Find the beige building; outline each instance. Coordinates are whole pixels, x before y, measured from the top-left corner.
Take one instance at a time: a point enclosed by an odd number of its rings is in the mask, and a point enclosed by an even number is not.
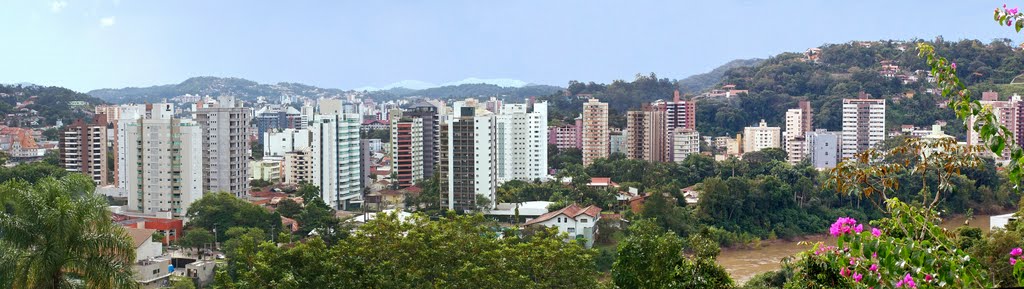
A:
[[[278,183],[282,181],[283,161],[282,157],[266,157],[261,160],[254,160],[250,161],[250,167],[253,173],[251,179],[255,180],[257,179],[267,181],[274,183]]]
[[[747,127],[744,129],[743,140],[743,153],[754,152],[769,148],[780,148],[781,134],[781,128],[777,127],[771,127],[767,126],[766,121],[762,119],[757,127]]]
[[[608,157],[610,147],[609,142],[608,111],[608,104],[600,102],[597,98],[591,98],[583,106],[583,128],[582,137],[583,147],[582,154],[584,167],[590,164],[597,159]]]
[[[311,148],[307,148],[300,150],[286,153],[284,157],[283,174],[284,179],[283,182],[290,184],[298,184],[304,182],[312,182],[313,168],[312,159],[312,152]]]
[[[654,106],[645,105],[641,111],[631,111],[627,112],[626,154],[629,159],[640,159],[655,162],[662,162],[667,161],[669,153],[666,147],[669,143],[667,138],[668,134],[666,122],[666,115],[665,110]]]

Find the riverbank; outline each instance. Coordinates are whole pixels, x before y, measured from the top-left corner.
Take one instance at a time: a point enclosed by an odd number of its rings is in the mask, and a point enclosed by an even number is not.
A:
[[[756,274],[780,269],[783,258],[789,257],[810,249],[815,242],[835,243],[834,239],[826,234],[821,235],[807,235],[795,240],[783,240],[761,241],[759,248],[752,249],[742,248],[727,249],[723,248],[717,259],[718,264],[722,265],[731,276],[736,284],[743,284]],[[968,224],[972,227],[980,228],[986,234],[990,229],[990,217],[997,214],[980,214],[975,216]],[[964,215],[955,215],[943,221],[942,227],[951,230],[963,225],[966,219]],[[1000,214],[1015,212],[1011,210]],[[808,244],[800,245],[801,241]]]

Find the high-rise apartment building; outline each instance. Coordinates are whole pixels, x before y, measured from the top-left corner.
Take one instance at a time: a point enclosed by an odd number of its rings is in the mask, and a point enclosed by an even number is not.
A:
[[[347,209],[362,199],[362,190],[360,177],[361,161],[359,131],[361,122],[359,114],[354,111],[354,107],[342,108],[341,103],[331,100],[321,102],[322,107],[326,102],[329,111],[321,110],[320,114],[316,115],[310,126],[312,133],[313,184],[320,188],[322,200],[328,205],[336,209]]]
[[[673,140],[671,141],[672,147],[672,161],[677,162],[681,162],[685,160],[687,156],[694,154],[698,154],[700,150],[701,139],[699,133],[695,130],[684,128],[676,128],[672,133]]]
[[[497,156],[497,178],[502,182],[513,180],[532,181],[544,179],[547,175],[548,164],[547,127],[547,102],[534,103],[532,108],[524,104],[503,104],[499,113],[495,115],[496,137],[496,143],[495,152]]]
[[[757,127],[745,127],[743,135],[743,153],[754,152],[769,148],[781,148],[781,128],[777,127],[768,127],[766,121],[762,119]]]
[[[843,99],[843,106],[842,128],[841,151],[841,158],[846,159],[852,157],[857,153],[872,147],[885,140],[885,124],[886,104],[884,99],[869,99],[867,95],[861,93],[861,97],[854,99]]]
[[[59,162],[68,171],[81,173],[92,178],[95,184],[102,186],[112,183],[112,176],[108,166],[107,120],[105,114],[98,114],[89,122],[79,119],[64,127],[59,138]]]
[[[441,127],[439,172],[441,192],[440,200],[442,208],[461,212],[474,211],[480,208],[493,208],[496,202],[497,176],[497,156],[495,149],[497,144],[495,118],[489,111],[470,106],[457,106],[453,108],[457,115],[446,121]]]
[[[840,134],[835,132],[829,132],[823,129],[819,129],[814,131],[805,133],[806,141],[807,158],[813,167],[817,169],[829,169],[835,167],[839,159],[840,153],[839,149],[840,145]]]
[[[423,120],[420,118],[415,118],[400,116],[392,118],[390,131],[391,135],[391,152],[392,168],[395,175],[395,181],[400,189],[414,185],[416,181],[424,179],[423,168],[423,162],[424,156],[423,149],[424,145],[423,138]]]
[[[422,119],[423,126],[423,133],[422,131],[423,144],[422,148],[423,154],[423,174],[424,178],[429,178],[434,175],[439,157],[438,146],[439,148],[439,135],[440,117],[439,108],[430,102],[420,102],[413,105],[407,110],[403,112],[403,116]]]
[[[675,90],[672,101],[657,101],[652,105],[661,108],[665,111],[667,139],[668,143],[668,153],[667,160],[675,159],[672,141],[676,140],[673,135],[677,128],[682,128],[691,131],[696,131],[696,125],[695,117],[696,111],[696,102],[683,100],[679,90]]]
[[[124,112],[118,127],[118,156],[120,173],[117,185],[128,194],[128,210],[146,213],[171,212],[174,217],[183,217],[192,203],[202,197],[204,193],[204,140],[202,127],[190,120],[175,118],[173,105],[164,103],[150,105],[144,117],[136,119],[125,118]]]
[[[667,145],[669,144],[666,120],[666,113],[663,107],[651,105],[644,105],[641,111],[631,111],[627,112],[626,144],[626,157],[633,159],[640,159],[655,162],[663,162],[667,161],[670,154],[667,149]]]
[[[120,155],[119,149],[124,147],[123,143],[118,138],[120,125],[121,121],[130,123],[146,116],[148,111],[147,107],[151,107],[153,105],[121,105],[119,106],[98,106],[96,109],[97,113],[106,115],[107,120],[109,124],[108,135],[108,146],[112,148],[113,163],[112,178],[117,186],[123,188],[122,184],[118,183],[120,179],[119,173],[125,169],[120,163],[119,155]]]
[[[203,102],[197,103],[193,118],[203,129],[203,142],[202,151],[205,192],[227,192],[239,197],[247,197],[249,190],[249,177],[251,173],[249,166],[249,160],[251,153],[249,141],[252,118],[252,112],[250,108],[243,107],[240,102],[232,97],[221,97],[215,102]]]
[[[795,164],[801,162],[806,154],[805,146],[806,142],[805,133],[812,131],[812,110],[809,101],[799,101],[798,108],[790,109],[786,112],[785,118],[784,145],[788,155],[788,160],[791,164]]]
[[[609,112],[607,103],[601,103],[597,98],[592,98],[583,104],[583,127],[582,138],[583,152],[582,150],[583,165],[586,166],[601,158],[608,158],[610,149],[609,142],[609,131],[608,122]]]

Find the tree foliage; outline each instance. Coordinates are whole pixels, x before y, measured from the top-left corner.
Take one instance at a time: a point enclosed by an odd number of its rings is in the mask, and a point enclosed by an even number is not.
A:
[[[57,179],[50,177],[41,179],[33,184],[19,180],[6,182],[0,185],[0,203],[7,204],[0,214],[0,287],[9,288],[133,288],[138,286],[133,278],[132,265],[135,259],[135,247],[124,228],[111,222],[105,199],[93,194],[94,186],[91,179],[78,173]]]
[[[233,227],[241,227],[260,228],[270,234],[276,234],[282,227],[279,215],[273,213],[260,206],[249,203],[228,193],[207,193],[199,200],[193,203],[186,214],[190,221],[188,226],[202,228],[211,231],[215,229],[219,232],[217,238],[222,242],[228,239],[227,234],[220,234]]]
[[[481,216],[452,216],[433,221],[419,214],[403,222],[395,216],[382,213],[356,230],[355,234],[331,246],[316,238],[290,246],[280,247],[268,242],[245,242],[233,249],[234,274],[218,273],[215,288],[593,288],[597,286],[597,274],[593,264],[594,252],[572,242],[564,242],[563,237],[551,231],[526,237],[509,235],[499,238]]]

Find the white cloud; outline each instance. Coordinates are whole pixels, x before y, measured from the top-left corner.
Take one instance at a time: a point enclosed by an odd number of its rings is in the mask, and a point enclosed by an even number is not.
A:
[[[57,13],[63,10],[68,4],[66,1],[54,1],[53,3],[52,1],[50,7],[52,12]]]
[[[108,27],[113,26],[116,22],[116,18],[113,16],[109,16],[111,17],[105,17],[100,19],[99,22],[100,26],[103,27]]]

